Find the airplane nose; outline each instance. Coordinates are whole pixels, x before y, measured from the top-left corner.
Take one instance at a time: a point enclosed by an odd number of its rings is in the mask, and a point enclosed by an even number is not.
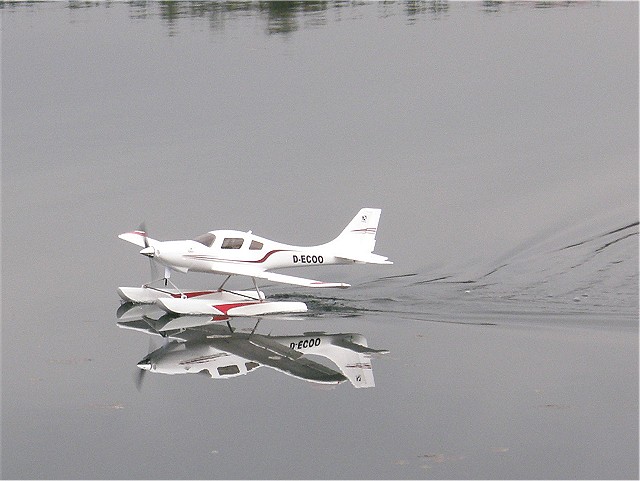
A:
[[[155,248],[151,246],[148,246],[140,251],[140,254],[142,254],[151,258],[155,256],[156,252],[155,253]]]
[[[143,370],[151,370],[151,363],[149,359],[144,359],[137,364],[137,367]]]

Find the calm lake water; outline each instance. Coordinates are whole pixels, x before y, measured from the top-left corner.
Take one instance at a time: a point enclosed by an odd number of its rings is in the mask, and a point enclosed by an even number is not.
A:
[[[251,479],[258,478],[591,478],[638,479],[638,6],[634,3],[349,3],[52,2],[0,4],[2,27],[2,421],[1,473],[3,478]],[[285,337],[284,345],[342,333],[387,353],[361,357],[352,349],[336,348],[341,359],[304,356],[337,374],[357,371],[370,387],[358,388],[357,374],[338,385],[319,384],[264,366],[227,379],[146,372],[142,383],[138,364],[154,348],[183,349],[202,362],[229,352],[187,330],[195,340],[176,344],[144,332],[161,314],[123,310],[116,292],[117,286],[138,286],[149,279],[149,261],[116,236],[145,222],[151,236],[163,240],[192,238],[209,230],[231,228],[302,246],[332,240],[361,207],[382,208],[375,252],[390,257],[394,265],[309,268],[282,272],[353,285],[349,290],[316,290],[264,283],[259,286],[271,298],[307,302],[306,314],[229,321],[240,343],[251,332],[265,344]],[[218,276],[175,274],[171,279],[183,288],[214,288],[224,279]],[[205,334],[227,332],[223,321]],[[234,278],[235,288],[250,288],[250,282]]]

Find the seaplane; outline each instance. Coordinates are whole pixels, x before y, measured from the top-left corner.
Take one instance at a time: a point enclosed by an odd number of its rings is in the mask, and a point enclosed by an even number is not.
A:
[[[119,327],[162,336],[166,342],[158,349],[151,349],[147,356],[136,364],[139,369],[136,379],[136,386],[140,389],[147,372],[166,374],[207,374],[212,379],[230,379],[251,373],[264,366],[301,380],[316,384],[335,385],[348,381],[356,388],[370,388],[375,386],[371,358],[386,354],[389,350],[369,348],[365,337],[358,333],[343,333],[307,332],[297,335],[274,336],[256,332],[260,319],[250,331],[235,329],[227,320],[227,324],[214,324],[184,329],[174,329],[170,324],[176,320],[166,313],[158,319],[146,315],[136,319],[120,319]],[[308,356],[319,356],[329,359],[338,369],[317,362]]]
[[[348,288],[349,284],[338,282],[326,282],[279,273],[270,272],[274,269],[343,264],[393,264],[386,257],[373,253],[381,210],[376,208],[362,208],[335,239],[324,244],[307,247],[296,246],[273,241],[248,232],[233,230],[213,230],[189,240],[161,241],[148,237],[145,227],[117,236],[121,239],[141,247],[140,254],[165,267],[163,276],[139,287],[118,287],[118,294],[124,302],[147,304],[155,304],[166,312],[181,315],[210,315],[225,319],[231,316],[258,316],[277,313],[298,313],[307,311],[306,303],[291,301],[268,301],[258,286],[257,279],[312,288]],[[211,273],[226,276],[219,288],[214,290],[186,291],[180,290],[170,279],[172,271],[184,273],[193,272]],[[255,290],[232,291],[224,288],[231,276],[244,276],[252,279]]]

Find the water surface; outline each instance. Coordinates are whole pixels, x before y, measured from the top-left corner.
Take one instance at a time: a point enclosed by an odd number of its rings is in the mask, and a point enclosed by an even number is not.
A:
[[[2,4],[2,474],[3,478],[638,478],[638,11],[634,3],[221,3],[162,2],[102,3]],[[139,285],[149,278],[149,262],[116,236],[145,222],[151,234],[162,240],[190,238],[212,229],[236,228],[297,245],[322,243],[336,236],[361,206],[383,208],[375,251],[395,261],[393,266],[330,267],[289,272],[354,285],[347,291],[324,291],[260,284],[269,297],[307,302],[309,313],[293,318],[264,318],[254,331],[261,336],[298,336],[311,332],[360,334],[372,348],[390,351],[370,360],[376,387],[357,389],[348,381],[329,389],[266,367],[230,379],[148,373],[139,391],[137,363],[164,340],[118,327],[118,285]],[[176,274],[173,280],[183,287],[214,288],[223,278]],[[239,332],[250,333],[256,321],[239,319],[231,324]]]

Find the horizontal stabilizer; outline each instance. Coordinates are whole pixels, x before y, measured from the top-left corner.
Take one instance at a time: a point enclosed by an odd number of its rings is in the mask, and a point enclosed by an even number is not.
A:
[[[358,353],[371,355],[378,354],[386,354],[390,352],[387,350],[378,350],[367,347],[357,343],[351,342],[345,338],[339,338],[332,341],[333,345],[345,348]]]
[[[375,254],[362,252],[351,252],[347,253],[341,252],[337,254],[336,253],[336,257],[347,260],[359,263],[376,264],[384,264],[386,265],[393,264],[393,262],[387,260],[387,257]]]

